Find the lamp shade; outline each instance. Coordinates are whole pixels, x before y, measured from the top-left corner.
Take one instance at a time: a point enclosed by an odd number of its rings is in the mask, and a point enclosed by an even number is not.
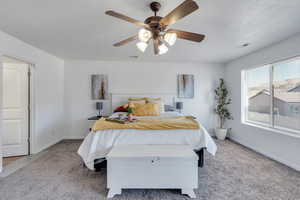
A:
[[[183,109],[183,102],[176,102],[176,109],[181,110]]]
[[[158,50],[159,48],[159,55],[161,55],[167,53],[168,49],[168,47],[166,45],[162,43],[163,44],[159,45]]]
[[[149,40],[152,36],[152,32],[148,30],[144,29],[141,29],[138,34],[138,37],[141,42],[145,42],[145,43],[149,41]]]
[[[171,46],[173,46],[175,43],[177,38],[177,34],[175,33],[166,33],[164,36],[164,40]]]
[[[103,102],[96,102],[96,109],[98,110],[102,110],[103,108]]]
[[[140,51],[145,52],[145,51],[148,46],[149,45],[145,42],[140,42],[136,44],[137,47]]]

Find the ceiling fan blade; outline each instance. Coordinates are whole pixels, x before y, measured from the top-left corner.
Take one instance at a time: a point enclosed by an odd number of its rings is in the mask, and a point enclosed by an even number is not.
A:
[[[178,38],[192,41],[197,42],[201,42],[203,39],[204,41],[205,35],[189,32],[179,30],[175,29],[170,29],[166,32],[171,33],[176,33]]]
[[[153,41],[154,47],[154,51],[155,55],[158,55],[159,53],[159,40],[158,39],[154,39]]]
[[[107,15],[118,18],[119,19],[124,20],[130,23],[137,24],[135,25],[141,26],[147,28],[148,28],[150,27],[146,24],[142,22],[129,17],[119,13],[115,12],[111,10],[109,10],[105,12]]]
[[[179,20],[190,14],[199,8],[199,7],[195,1],[191,0],[185,0],[184,2],[177,7],[166,16],[160,21],[161,25],[166,26],[172,25],[173,24]]]
[[[118,47],[119,47],[126,44],[130,42],[138,39],[138,35],[136,35],[131,37],[127,39],[126,39],[114,44],[113,46]]]

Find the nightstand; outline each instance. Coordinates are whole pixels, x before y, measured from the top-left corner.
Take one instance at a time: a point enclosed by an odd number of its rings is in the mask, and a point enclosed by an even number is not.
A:
[[[90,121],[96,121],[103,117],[109,117],[107,116],[94,116],[87,119]],[[90,131],[93,129],[89,128],[89,132]]]
[[[90,121],[94,121],[98,120],[103,117],[105,116],[94,116],[87,119]]]

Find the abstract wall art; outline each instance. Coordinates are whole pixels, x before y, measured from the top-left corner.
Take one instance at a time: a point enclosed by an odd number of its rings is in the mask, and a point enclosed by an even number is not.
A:
[[[194,75],[186,74],[179,74],[178,77],[178,98],[194,98]]]
[[[105,100],[109,99],[108,86],[108,75],[102,74],[94,74],[92,75],[91,76],[91,96],[92,100]]]

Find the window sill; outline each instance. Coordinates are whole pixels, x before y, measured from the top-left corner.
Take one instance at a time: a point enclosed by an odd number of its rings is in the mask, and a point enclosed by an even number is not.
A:
[[[242,124],[254,127],[259,128],[273,132],[288,136],[296,138],[299,138],[300,140],[300,131],[284,130],[285,129],[274,128],[270,127],[255,123],[255,122],[248,121],[244,121],[243,123],[242,121]]]

